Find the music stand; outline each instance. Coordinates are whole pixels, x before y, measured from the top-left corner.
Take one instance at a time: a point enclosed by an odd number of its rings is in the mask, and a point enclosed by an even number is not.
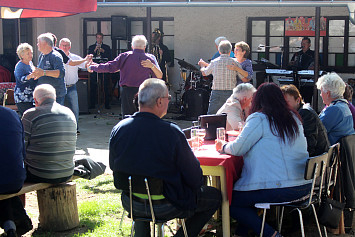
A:
[[[101,110],[103,105],[100,101],[101,101],[102,94],[101,96],[101,89],[103,92],[103,102],[105,99],[105,91],[103,85],[105,77],[105,73],[101,73],[102,77],[102,80],[100,80],[99,76],[99,72],[96,72],[97,76],[96,75],[97,89],[97,95],[98,107],[97,114],[101,114]],[[100,63],[104,63],[108,62],[108,58],[94,57],[93,60],[94,62],[100,64]]]

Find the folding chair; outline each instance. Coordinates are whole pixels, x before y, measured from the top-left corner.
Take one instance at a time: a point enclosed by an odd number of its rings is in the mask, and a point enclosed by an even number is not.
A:
[[[266,210],[273,206],[277,206],[281,207],[281,214],[279,223],[278,230],[281,233],[282,222],[284,210],[284,207],[291,207],[298,211],[301,229],[302,237],[305,236],[304,232],[304,228],[301,210],[305,209],[311,206],[313,211],[317,226],[319,234],[322,237],[322,235],[316,211],[314,205],[316,203],[320,203],[323,189],[323,184],[325,171],[328,163],[328,152],[321,155],[307,159],[304,177],[307,180],[312,180],[312,184],[309,193],[305,196],[299,199],[295,200],[290,200],[289,202],[277,203],[256,203],[255,206],[256,208],[260,208],[264,210],[260,236],[261,237],[263,236],[266,214]],[[319,176],[319,185],[316,189],[316,181]],[[325,234],[327,236],[326,231]]]
[[[118,174],[116,171],[114,175],[116,176],[115,183],[116,188],[123,190],[125,192],[129,191],[130,207],[127,211],[129,212],[129,216],[132,220],[131,235],[133,237],[135,221],[144,221],[153,223],[153,236],[155,237],[155,226],[157,225],[161,227],[158,230],[158,236],[164,236],[164,227],[165,223],[170,220],[162,219],[157,219],[154,212],[154,207],[152,197],[152,195],[163,195],[163,180],[155,178],[136,175],[130,175],[122,173]],[[133,193],[141,195],[146,195],[148,200],[150,209],[151,217],[147,216],[135,216],[133,209],[133,201],[140,198],[136,196],[133,197]],[[183,230],[185,237],[189,237],[188,236],[184,219],[180,219]],[[124,212],[122,216],[123,219]],[[122,218],[121,222],[122,223]]]
[[[15,103],[14,96],[14,90],[12,89],[6,89],[8,90],[4,93],[3,102],[3,107],[7,107],[13,110],[18,111],[18,109]]]

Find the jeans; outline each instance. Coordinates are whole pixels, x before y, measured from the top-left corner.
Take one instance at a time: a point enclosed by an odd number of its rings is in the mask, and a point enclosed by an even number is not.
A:
[[[233,91],[231,90],[212,90],[211,93],[208,110],[207,114],[216,114],[217,112],[231,95],[232,95]]]
[[[64,106],[65,96],[61,96],[63,97],[56,97],[56,102],[59,103],[59,104]]]
[[[79,109],[78,96],[76,85],[76,84],[73,85],[67,88],[67,93],[65,97],[65,104],[69,106],[66,106],[71,109],[74,114],[76,119],[77,125],[78,126]]]
[[[220,191],[212,187],[202,186],[199,191],[197,201],[197,205],[196,209],[192,210],[182,210],[175,208],[168,200],[165,204],[154,205],[154,211],[156,219],[164,220],[168,220],[176,218],[186,218],[186,227],[188,236],[197,236],[203,227],[210,219],[215,212],[221,205],[221,195]],[[138,202],[133,200],[133,211],[136,216],[144,216],[151,217],[149,206],[149,202],[144,203]],[[135,237],[150,237],[150,227],[149,222],[145,222],[135,221]],[[122,194],[122,204],[126,211],[130,211],[129,196]],[[176,234],[177,237],[184,236],[183,230],[181,227]]]
[[[306,184],[306,185],[284,188],[270,189],[266,189],[247,191],[233,191],[232,202],[230,208],[230,216],[237,220],[238,224],[235,234],[241,236],[247,236],[248,230],[251,229],[259,235],[261,230],[262,220],[257,214],[257,211],[254,205],[257,203],[280,202],[284,202],[298,199],[306,195],[310,192],[311,184]],[[272,236],[275,231],[271,226],[265,223],[264,232],[263,236],[267,237]]]
[[[125,115],[131,115],[137,111],[137,109],[133,101],[135,96],[138,92],[138,87],[131,87],[123,86],[120,88],[121,104],[121,110],[122,118],[125,118]]]

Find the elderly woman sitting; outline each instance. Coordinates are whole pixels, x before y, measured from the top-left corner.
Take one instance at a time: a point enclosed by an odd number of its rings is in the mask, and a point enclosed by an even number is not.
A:
[[[245,122],[247,116],[248,116],[251,103],[253,95],[256,90],[252,84],[246,83],[242,83],[233,89],[233,94],[227,99],[225,103],[217,112],[217,114],[227,113],[227,120],[226,129],[229,130],[238,129],[238,122]]]
[[[353,119],[351,112],[348,106],[348,101],[343,98],[344,91],[346,86],[343,80],[339,76],[339,75],[333,72],[325,75],[318,79],[317,84],[317,88],[321,91],[321,95],[323,102],[326,106],[320,114],[319,117],[323,123],[327,131],[329,141],[332,145],[336,143],[341,138],[349,135],[354,134]]]

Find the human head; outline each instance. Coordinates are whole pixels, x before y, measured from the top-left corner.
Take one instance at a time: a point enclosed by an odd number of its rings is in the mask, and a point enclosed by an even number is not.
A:
[[[237,99],[240,103],[243,110],[244,109],[248,107],[250,107],[254,92],[256,91],[255,87],[252,84],[248,83],[242,83],[233,89],[233,97]]]
[[[67,38],[62,38],[59,42],[59,48],[63,50],[66,54],[68,54],[71,48],[71,41]]]
[[[152,32],[152,42],[156,43],[157,44],[159,43],[161,39],[164,35],[164,33],[160,30],[157,28]]]
[[[215,40],[215,44],[217,49],[218,49],[218,47],[221,41],[226,40],[227,40],[227,38],[223,36],[219,36],[221,37],[217,37]]]
[[[139,109],[141,112],[148,111],[153,113],[159,117],[163,117],[167,112],[170,97],[168,93],[168,89],[166,86],[164,81],[156,78],[150,78],[152,79],[147,79],[140,85],[138,95],[138,99]]]
[[[353,88],[347,83],[345,83],[346,85],[345,91],[343,95],[344,99],[345,99],[351,102],[352,101],[353,93]]]
[[[305,36],[302,40],[301,45],[303,51],[305,52],[309,49],[311,45],[311,41],[310,38],[306,37]]]
[[[96,33],[95,37],[96,35],[96,41],[99,45],[100,44],[103,42],[103,37],[104,37],[103,33],[99,32],[97,33]]]
[[[33,48],[30,44],[26,43],[21,43],[17,48],[16,52],[20,60],[21,59],[22,61],[23,55],[27,52],[25,51],[30,51],[33,55]]]
[[[145,49],[147,44],[147,40],[145,36],[143,35],[137,35],[132,38],[132,44],[131,44],[133,49],[143,49],[143,50]]]
[[[249,45],[245,42],[243,41],[241,41],[235,44],[235,49],[233,50],[237,50],[238,48],[241,49],[244,54],[243,57],[246,58],[248,57],[250,53],[250,49]],[[236,51],[235,54],[237,54]]]
[[[280,88],[283,94],[288,105],[292,108],[297,111],[301,103],[303,103],[302,97],[299,91],[296,86],[295,86],[291,84],[289,85],[284,85]]]
[[[321,91],[321,96],[325,105],[328,105],[333,101],[337,99],[342,98],[346,87],[345,83],[339,75],[334,72],[330,73],[328,73],[325,75],[319,78],[316,84],[318,89]]]
[[[224,41],[221,41],[218,47],[218,49],[221,55],[222,54],[227,54],[229,55],[231,51],[232,47],[231,43],[227,40],[222,40]]]
[[[258,88],[254,95],[252,102],[251,109],[251,113],[260,112],[266,115],[268,119],[270,128],[273,134],[280,137],[281,140],[285,142],[287,138],[293,141],[299,133],[298,126],[294,116],[296,116],[300,119],[299,115],[291,112],[291,108],[288,106],[286,101],[282,93],[280,88],[274,83],[262,83]]]
[[[51,33],[45,33],[40,35],[39,35],[37,39],[37,43],[38,49],[39,51],[46,54],[47,53],[51,51],[54,45],[54,41],[53,36]]]
[[[42,102],[46,100],[47,99],[51,99],[56,100],[56,93],[55,89],[52,85],[48,84],[42,84],[37,86],[36,85],[35,91],[34,89],[33,96],[35,101],[36,107],[41,106]]]

